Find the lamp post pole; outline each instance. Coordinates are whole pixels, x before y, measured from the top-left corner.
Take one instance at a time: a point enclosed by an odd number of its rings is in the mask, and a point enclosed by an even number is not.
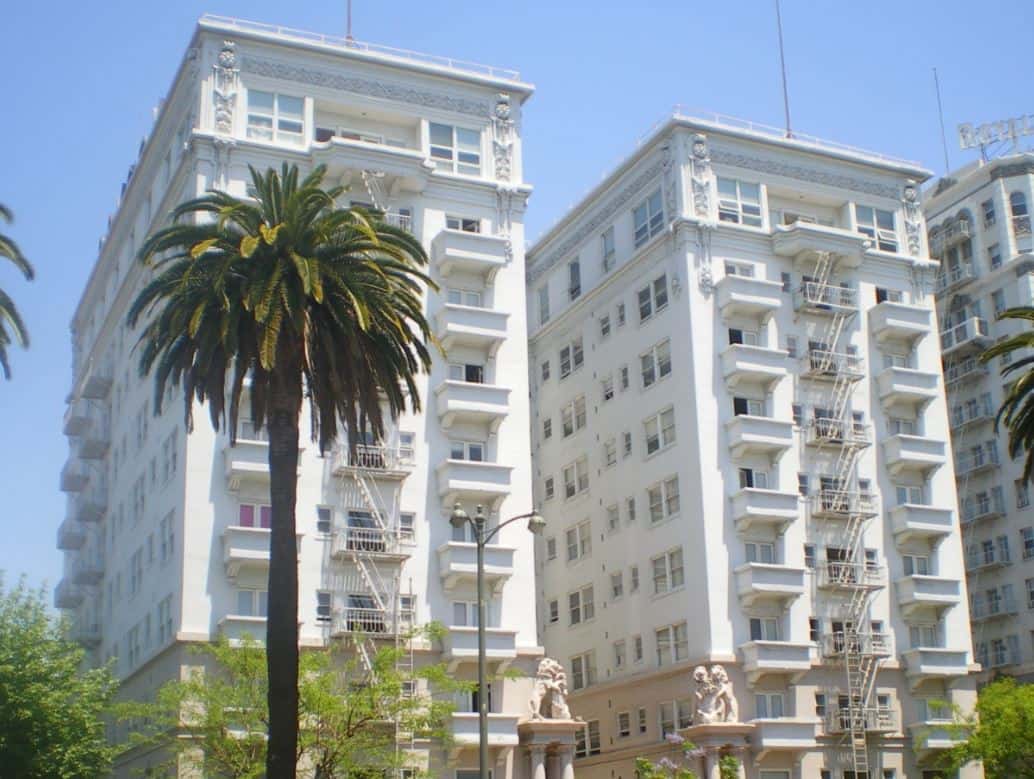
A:
[[[469,524],[474,534],[476,549],[476,580],[478,624],[478,666],[477,673],[478,683],[477,692],[479,723],[479,769],[480,779],[489,779],[488,742],[488,725],[489,699],[486,675],[486,633],[487,613],[484,586],[484,548],[502,528],[511,523],[523,519],[528,519],[528,530],[537,535],[541,533],[546,521],[535,511],[513,517],[499,524],[489,532],[486,532],[486,519],[482,505],[478,505],[474,518],[469,517],[460,504],[456,503],[449,522],[456,528]]]

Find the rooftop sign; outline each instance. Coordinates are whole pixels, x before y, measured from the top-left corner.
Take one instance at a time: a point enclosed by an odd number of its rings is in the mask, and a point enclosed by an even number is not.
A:
[[[981,124],[975,127],[970,123],[965,123],[958,125],[958,131],[960,148],[964,150],[1003,141],[1011,141],[1015,143],[1021,136],[1034,135],[1034,113],[1018,117]]]

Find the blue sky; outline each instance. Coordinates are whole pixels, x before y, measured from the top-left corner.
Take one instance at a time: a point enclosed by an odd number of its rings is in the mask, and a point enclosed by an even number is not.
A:
[[[17,223],[8,229],[37,267],[38,281],[26,285],[8,264],[0,265],[0,286],[15,295],[32,334],[32,350],[13,353],[14,381],[0,384],[0,569],[54,585],[61,575],[61,559],[53,544],[66,504],[56,485],[68,448],[60,430],[70,378],[69,320],[96,255],[97,242],[140,141],[150,126],[153,108],[168,88],[197,17],[206,11],[339,35],[344,32],[345,2],[274,3],[270,0],[195,0],[88,3],[55,0],[48,3],[12,2],[5,7],[5,41],[0,50],[4,108],[0,125],[0,200],[14,210]],[[669,2],[435,2],[355,0],[354,35],[363,40],[514,68],[538,87],[524,119],[526,178],[536,186],[527,217],[528,234],[533,240],[633,147],[636,139],[675,102],[775,125],[783,121],[773,0],[748,0],[739,3]],[[945,0],[845,2],[782,0],[793,126],[799,131],[919,161],[939,174],[944,168],[931,68],[939,68],[952,166],[973,160],[973,152],[959,152],[953,132],[957,123],[1005,118],[1034,111],[1029,56],[1034,4],[989,0],[977,4]]]

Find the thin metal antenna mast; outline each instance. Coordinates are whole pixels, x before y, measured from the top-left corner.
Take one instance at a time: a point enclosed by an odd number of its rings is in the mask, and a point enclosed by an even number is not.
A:
[[[346,40],[350,42],[354,40],[352,33],[352,0],[347,0],[347,25]]]
[[[781,69],[782,83],[786,130],[785,135],[788,139],[793,137],[791,126],[790,112],[788,92],[782,28],[781,23],[780,4],[780,0],[775,0]]]
[[[937,101],[941,135],[945,167],[945,174],[950,173],[950,166],[948,148],[945,129],[940,87],[938,73],[935,66],[933,72]]]

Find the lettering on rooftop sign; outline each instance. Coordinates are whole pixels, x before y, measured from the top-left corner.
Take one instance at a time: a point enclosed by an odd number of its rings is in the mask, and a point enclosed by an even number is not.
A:
[[[1013,118],[982,124],[975,127],[970,123],[963,123],[958,126],[960,149],[968,149],[1003,141],[1015,141],[1022,136],[1034,135],[1034,113]]]

